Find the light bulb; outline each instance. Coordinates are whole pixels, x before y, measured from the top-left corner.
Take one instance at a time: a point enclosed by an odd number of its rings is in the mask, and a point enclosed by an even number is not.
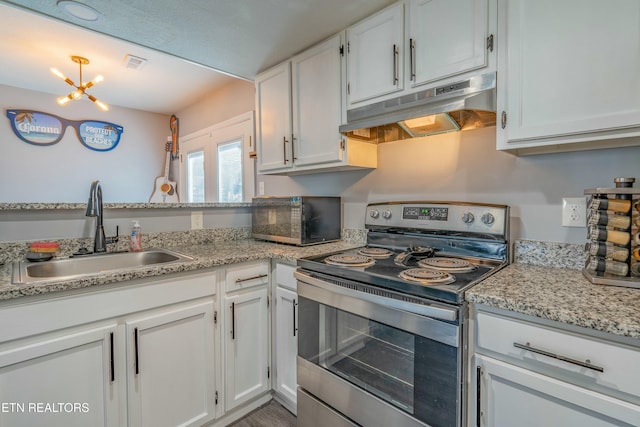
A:
[[[57,103],[62,106],[66,105],[71,99],[72,98],[68,96],[65,96],[57,98]]]
[[[101,109],[104,111],[108,111],[109,110],[109,106],[101,101],[97,100],[95,102],[99,107]]]
[[[50,68],[50,71],[56,76],[62,79],[62,80],[66,80],[67,78],[65,75],[55,68]]]
[[[77,89],[70,94],[73,99],[79,99],[82,95],[83,91],[79,89]]]
[[[97,75],[92,81],[93,84],[96,84],[101,82],[104,81],[104,77],[101,75]]]

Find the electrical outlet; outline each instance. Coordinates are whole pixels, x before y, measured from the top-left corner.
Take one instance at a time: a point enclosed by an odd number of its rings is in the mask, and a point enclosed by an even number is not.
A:
[[[194,230],[202,229],[203,227],[203,212],[201,211],[196,211],[191,213],[191,229]]]
[[[260,181],[258,184],[258,195],[262,195],[261,196],[265,194],[265,190],[264,181]]]
[[[562,226],[571,227],[586,227],[586,197],[563,197],[562,214]]]

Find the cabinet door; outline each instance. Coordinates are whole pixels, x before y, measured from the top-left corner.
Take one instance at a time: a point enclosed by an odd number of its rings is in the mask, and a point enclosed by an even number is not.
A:
[[[640,406],[635,405],[506,363],[488,357],[476,355],[477,372],[480,372],[480,394],[479,398],[480,426],[489,427],[517,426],[522,427],[556,426],[571,427],[591,427],[636,426],[640,425]]]
[[[296,368],[297,346],[297,294],[290,290],[279,287],[276,287],[275,314],[276,319],[274,332],[275,336],[276,380],[275,388],[278,393],[291,402],[294,408],[296,401],[297,379]]]
[[[410,0],[408,4],[409,64],[408,76],[412,87],[486,66],[487,58],[486,39],[488,35],[488,0]]]
[[[268,343],[269,335],[267,297],[267,287],[257,290],[224,298],[224,322],[223,326],[225,347],[225,407],[227,411],[254,398],[269,389]]]
[[[343,155],[343,146],[342,137],[337,128],[341,123],[343,99],[342,98],[341,77],[342,57],[340,51],[342,43],[341,37],[338,35],[325,42],[308,50],[292,59],[293,128],[294,148],[294,164],[298,166],[342,161]]]
[[[129,383],[129,412],[131,425],[140,426],[198,426],[214,417],[215,397],[213,340],[214,329],[213,308],[214,304],[212,300],[190,306],[170,309],[150,316],[127,322]]]
[[[404,7],[404,2],[399,2],[347,29],[347,38],[348,42],[347,51],[348,100],[350,107],[374,97],[398,91],[403,89]]]
[[[64,335],[50,334],[35,342],[0,351],[0,403],[2,407],[0,414],[0,424],[4,427],[40,426],[52,427],[119,426],[119,385],[124,377],[123,372],[116,372],[115,324],[107,326],[75,332]]]
[[[498,86],[506,97],[498,97],[498,112],[505,114],[506,126],[504,131],[498,125],[498,148],[506,149],[526,146],[527,140],[534,146],[612,138],[619,135],[608,134],[603,131],[636,126],[640,125],[640,86],[637,79],[640,66],[640,3],[636,0],[616,0],[612,2],[572,0],[559,2],[551,0],[530,1],[524,0],[500,0],[499,17],[500,29],[507,32],[499,44]]]
[[[291,78],[290,63],[288,61],[256,77],[255,83],[256,89],[256,132],[258,156],[258,168],[259,172],[286,169],[292,167],[291,114]]]

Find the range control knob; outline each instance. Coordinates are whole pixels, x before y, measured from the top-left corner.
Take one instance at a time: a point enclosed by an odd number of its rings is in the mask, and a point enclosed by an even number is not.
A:
[[[371,218],[376,219],[378,218],[380,214],[379,211],[374,209],[375,210],[371,210],[369,215],[370,215]]]
[[[482,215],[481,220],[485,225],[490,225],[494,223],[495,222],[495,218],[491,213],[487,213]]]
[[[470,212],[466,212],[468,213],[464,213],[462,217],[462,221],[467,224],[469,224],[473,223],[475,219],[474,215]]]
[[[383,218],[386,219],[390,219],[392,215],[392,214],[391,210],[384,210],[382,213]]]

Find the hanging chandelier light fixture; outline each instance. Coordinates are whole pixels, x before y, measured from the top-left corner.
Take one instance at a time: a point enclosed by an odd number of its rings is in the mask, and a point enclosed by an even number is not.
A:
[[[66,105],[70,101],[80,99],[84,93],[85,95],[101,109],[106,112],[109,108],[108,105],[86,92],[87,89],[104,80],[103,76],[99,75],[89,82],[84,82],[82,76],[82,66],[89,64],[89,60],[83,57],[77,56],[71,56],[71,60],[79,65],[79,82],[77,86],[72,80],[55,68],[51,68],[50,71],[55,75],[76,89],[65,96],[59,97],[57,100],[58,104],[62,106]]]

